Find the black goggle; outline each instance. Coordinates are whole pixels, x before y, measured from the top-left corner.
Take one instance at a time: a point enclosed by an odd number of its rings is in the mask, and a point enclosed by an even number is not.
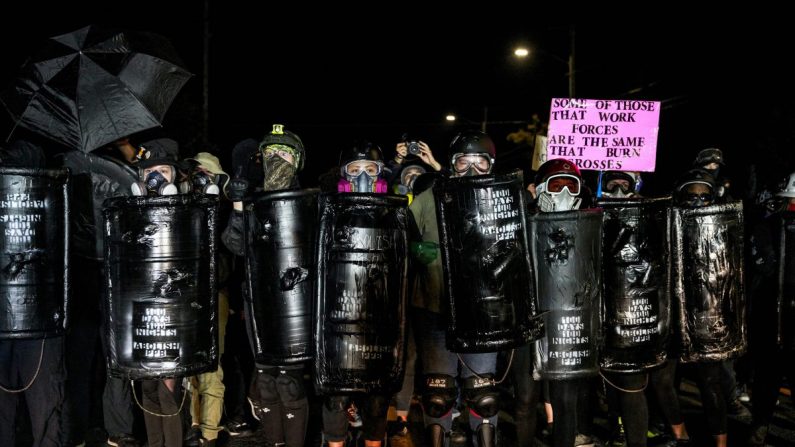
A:
[[[702,193],[700,194],[690,193],[685,194],[685,199],[689,202],[699,202],[706,203],[714,201],[714,195],[710,193]]]

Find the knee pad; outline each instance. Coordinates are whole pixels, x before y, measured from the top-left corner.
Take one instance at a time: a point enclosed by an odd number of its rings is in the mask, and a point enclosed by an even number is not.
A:
[[[438,374],[430,374],[426,376],[426,384],[422,400],[423,408],[426,414],[433,418],[440,418],[449,413],[455,405],[457,398],[457,390],[454,377],[448,375]]]
[[[282,402],[291,402],[303,399],[306,397],[305,389],[303,381],[303,369],[280,369],[278,377],[276,379],[276,386],[278,393],[281,398]]]
[[[499,393],[493,383],[493,374],[480,375],[480,378],[474,376],[464,379],[464,387],[463,389],[464,397],[470,409],[483,418],[489,418],[498,414],[499,410]]]
[[[252,399],[257,403],[268,405],[280,402],[280,398],[277,386],[277,378],[274,376],[275,368],[269,368],[267,369],[257,369],[257,373],[254,382],[254,386],[251,395]]]

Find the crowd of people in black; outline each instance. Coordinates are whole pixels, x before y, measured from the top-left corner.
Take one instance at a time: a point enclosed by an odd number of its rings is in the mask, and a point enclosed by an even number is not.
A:
[[[548,159],[530,179],[492,174],[499,152],[489,135],[474,130],[458,134],[444,155],[420,141],[411,153],[407,142],[398,143],[391,159],[373,142],[359,140],[340,152],[338,165],[318,181],[321,191],[302,189],[297,176],[313,154],[295,133],[276,123],[260,141],[246,139],[234,147],[231,168],[223,169],[216,155],[204,151],[180,161],[178,144],[169,138],[141,139],[135,134],[88,153],[73,151],[54,154],[42,143],[17,138],[0,151],[1,207],[8,241],[24,214],[9,180],[69,168],[69,321],[57,329],[24,332],[48,310],[21,305],[23,298],[54,294],[30,276],[24,290],[15,283],[14,260],[4,268],[0,309],[0,445],[14,446],[19,426],[28,426],[35,446],[79,446],[99,440],[111,446],[145,445],[134,421],[143,413],[147,446],[216,445],[222,430],[233,438],[259,432],[267,446],[307,446],[312,398],[322,400],[322,445],[411,446],[408,416],[413,396],[421,403],[425,432],[419,436],[429,446],[499,444],[500,386],[511,384],[518,445],[531,447],[544,430],[555,447],[593,444],[591,400],[605,398],[615,430],[609,445],[692,445],[679,406],[676,369],[681,362],[694,364],[707,424],[715,446],[727,446],[727,414],[743,410],[733,361],[742,356],[752,359],[753,431],[746,445],[763,446],[783,375],[792,376],[792,331],[785,322],[792,313],[795,257],[795,173],[758,203],[744,206],[732,198],[723,152],[713,147],[697,153],[666,197],[643,197],[641,173],[607,171],[591,189],[573,161]],[[133,340],[139,334],[135,321],[119,321],[109,294],[118,278],[109,273],[113,223],[107,200],[125,196],[141,207],[161,206],[159,197],[216,197],[219,244],[212,264],[214,317],[193,325],[211,325],[217,355],[196,374],[185,374],[183,353],[138,362],[140,382],[119,367],[125,346],[118,337],[119,325],[130,325]],[[170,272],[166,286],[154,277],[163,303],[173,297]],[[481,315],[467,315],[456,304],[468,299]],[[311,245],[337,241],[325,248],[297,250],[307,236]],[[649,441],[655,418],[665,425],[659,436]],[[258,256],[258,244],[270,242],[274,254]],[[299,201],[310,202],[311,214],[295,214]],[[323,314],[323,298],[336,293],[329,310]],[[536,426],[538,412],[546,413],[547,427]],[[387,221],[393,233],[370,231]],[[396,407],[396,421],[387,423],[389,405]],[[350,427],[360,427],[360,439],[351,439]],[[461,292],[461,285],[475,284],[481,289]],[[488,338],[508,327],[507,338]],[[350,253],[341,251],[339,239],[348,241]],[[488,268],[491,276],[469,282]],[[476,329],[461,327],[471,317]],[[525,280],[531,288],[514,291]],[[517,264],[531,267],[517,274]],[[510,300],[524,293],[522,304]]]

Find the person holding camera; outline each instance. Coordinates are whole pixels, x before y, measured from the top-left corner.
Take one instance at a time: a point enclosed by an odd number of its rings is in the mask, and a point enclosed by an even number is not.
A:
[[[418,158],[424,163],[436,171],[446,175],[450,172],[440,172],[444,170],[441,164],[436,161],[428,144],[422,141],[416,140],[409,140],[404,136],[403,140],[396,145],[396,155],[393,160],[387,161],[387,167],[391,172],[390,177],[385,179],[391,184],[399,177],[406,161],[411,161],[412,158]]]

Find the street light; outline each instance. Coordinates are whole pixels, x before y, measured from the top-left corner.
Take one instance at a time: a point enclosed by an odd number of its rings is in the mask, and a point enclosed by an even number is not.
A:
[[[475,124],[480,125],[482,132],[486,133],[487,122],[488,124],[487,117],[488,109],[485,105],[483,109],[484,111],[483,120],[479,122],[457,115],[453,113],[449,113],[445,116],[445,120],[451,123],[455,122],[459,119],[469,124]]]
[[[455,122],[459,119],[469,124],[476,124],[480,125],[482,132],[486,133],[487,124],[523,124],[527,121],[517,120],[508,120],[492,121],[488,121],[487,117],[488,115],[488,108],[484,106],[484,113],[483,120],[479,122],[451,113],[447,114],[445,117],[446,121],[451,123]]]
[[[575,98],[575,28],[572,24],[569,28],[569,52],[568,59],[565,60],[553,54],[544,51],[544,53],[556,61],[566,64],[568,68],[567,76],[568,78],[568,86],[569,98]],[[518,47],[514,49],[514,55],[519,58],[522,59],[529,55],[529,50],[524,47]]]

